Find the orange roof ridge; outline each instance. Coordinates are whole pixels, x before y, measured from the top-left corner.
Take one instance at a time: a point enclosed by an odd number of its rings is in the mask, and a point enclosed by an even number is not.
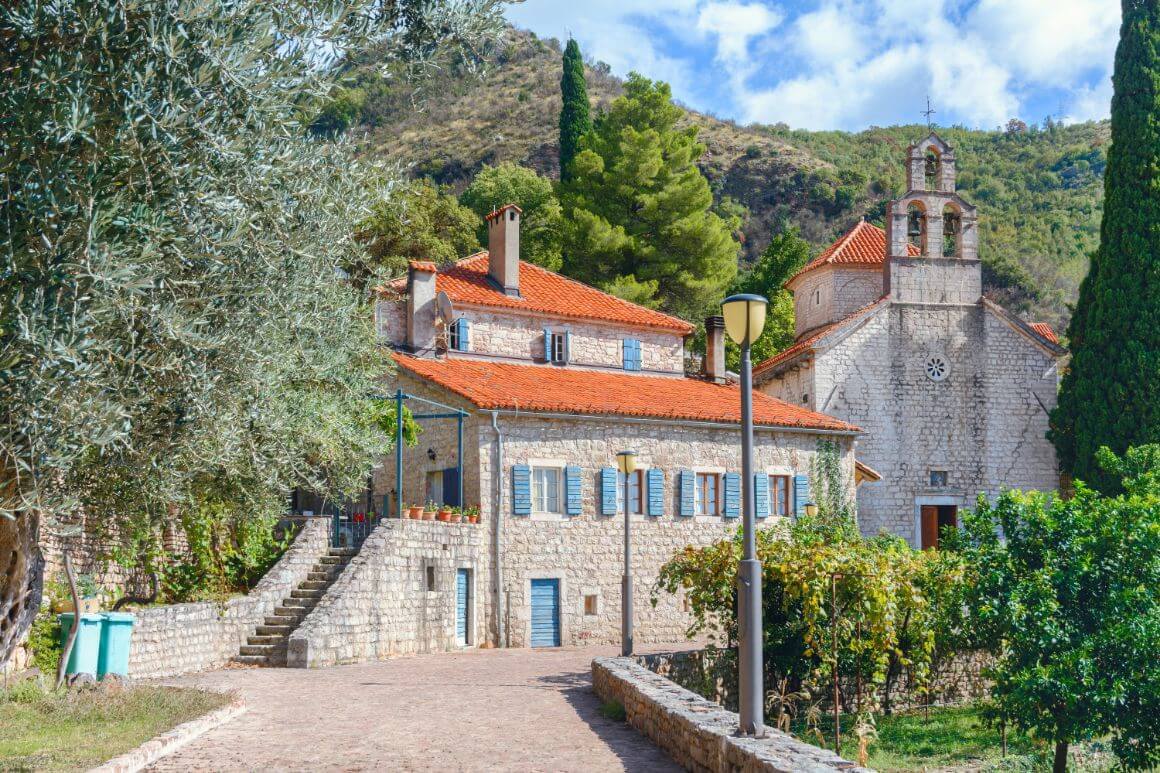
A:
[[[481,409],[581,415],[604,415],[733,424],[740,422],[740,403],[737,385],[723,385],[695,378],[637,374],[542,365],[505,363],[470,359],[422,359],[395,352],[394,359],[402,369],[453,392]],[[757,425],[854,434],[861,431],[857,427],[829,416],[755,392],[753,398],[754,421]]]
[[[876,267],[885,264],[888,248],[885,230],[865,220],[860,220],[843,235],[816,258],[805,265],[785,282],[786,287],[800,276],[824,265],[839,264],[851,266]],[[919,255],[918,247],[908,244],[908,254],[915,257]]]
[[[1059,339],[1057,334],[1049,323],[1039,322],[1028,322],[1029,326],[1037,333],[1044,338],[1054,344],[1059,344]]]

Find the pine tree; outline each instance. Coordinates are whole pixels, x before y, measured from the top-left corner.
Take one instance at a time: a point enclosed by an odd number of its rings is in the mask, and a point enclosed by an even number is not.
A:
[[[561,80],[562,105],[559,124],[559,157],[561,182],[570,179],[572,164],[580,149],[580,139],[591,130],[590,106],[587,93],[582,56],[578,45],[574,39],[569,39],[563,57],[563,72]]]
[[[628,299],[654,306],[695,321],[721,299],[736,275],[739,245],[732,236],[734,224],[715,213],[710,185],[695,163],[705,151],[697,141],[697,128],[676,126],[685,113],[672,103],[669,85],[630,74],[623,94],[600,116],[573,164],[571,179],[561,187],[566,217],[565,273]]]
[[[1130,446],[1160,441],[1160,5],[1154,0],[1122,0],[1123,19],[1113,78],[1112,137],[1105,179],[1105,199],[1100,244],[1080,292],[1079,305],[1068,332],[1073,355],[1069,371],[1064,378],[1058,406],[1052,414],[1052,436],[1064,470],[1098,487],[1114,491],[1119,484],[1099,468],[1094,455],[1101,445],[1121,454]]]

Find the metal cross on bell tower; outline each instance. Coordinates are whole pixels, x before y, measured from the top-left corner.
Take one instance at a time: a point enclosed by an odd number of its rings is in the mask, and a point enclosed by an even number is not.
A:
[[[926,117],[927,126],[928,130],[932,129],[932,123],[931,118],[936,112],[932,107],[929,94],[926,99],[926,110],[921,113]]]

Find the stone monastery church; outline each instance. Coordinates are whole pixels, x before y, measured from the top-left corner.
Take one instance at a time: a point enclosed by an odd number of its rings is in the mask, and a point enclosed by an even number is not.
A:
[[[1048,325],[1024,322],[983,296],[976,209],[955,192],[955,157],[952,149],[934,133],[908,149],[908,192],[888,208],[886,231],[862,221],[785,284],[794,294],[797,342],[790,349],[755,367],[754,382],[763,393],[854,423],[862,429],[857,445],[858,461],[875,472],[858,490],[859,522],[864,533],[892,532],[921,547],[937,546],[939,529],[956,523],[958,508],[972,505],[981,492],[993,497],[1004,488],[1055,489],[1060,483],[1054,448],[1046,438],[1049,413],[1055,407],[1060,363],[1066,352]]]
[[[376,473],[372,495],[389,517],[403,506],[433,502],[480,507],[484,521],[475,546],[423,557],[431,572],[459,585],[458,643],[533,646],[619,641],[624,510],[632,519],[637,637],[641,642],[680,638],[689,622],[684,600],[662,595],[654,607],[648,598],[661,565],[686,545],[703,545],[734,533],[741,513],[739,390],[724,366],[724,325],[718,316],[706,320],[707,350],[702,373],[685,373],[685,348],[692,324],[627,302],[519,259],[521,209],[510,204],[488,216],[489,249],[447,266],[414,260],[405,276],[384,289],[376,322],[398,365],[390,388],[462,413],[462,438],[454,421],[426,422],[417,447],[403,450],[401,481],[390,461]],[[939,528],[956,524],[958,509],[1006,487],[1054,488],[1059,484],[1054,452],[1045,435],[1063,349],[1047,326],[1025,323],[982,296],[976,209],[955,193],[955,153],[933,133],[909,149],[909,191],[890,206],[886,231],[861,222],[786,284],[794,292],[798,340],[791,349],[755,368],[755,504],[762,526],[799,515],[810,500],[810,471],[823,444],[835,447],[864,532],[896,532],[916,546],[937,547]],[[615,467],[617,451],[636,450],[639,466],[626,483]]]

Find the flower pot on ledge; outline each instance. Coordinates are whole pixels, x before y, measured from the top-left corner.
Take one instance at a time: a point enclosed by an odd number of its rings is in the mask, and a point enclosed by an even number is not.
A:
[[[423,514],[423,508],[420,506],[410,506],[407,513],[407,517],[411,519],[418,520],[422,518]]]

